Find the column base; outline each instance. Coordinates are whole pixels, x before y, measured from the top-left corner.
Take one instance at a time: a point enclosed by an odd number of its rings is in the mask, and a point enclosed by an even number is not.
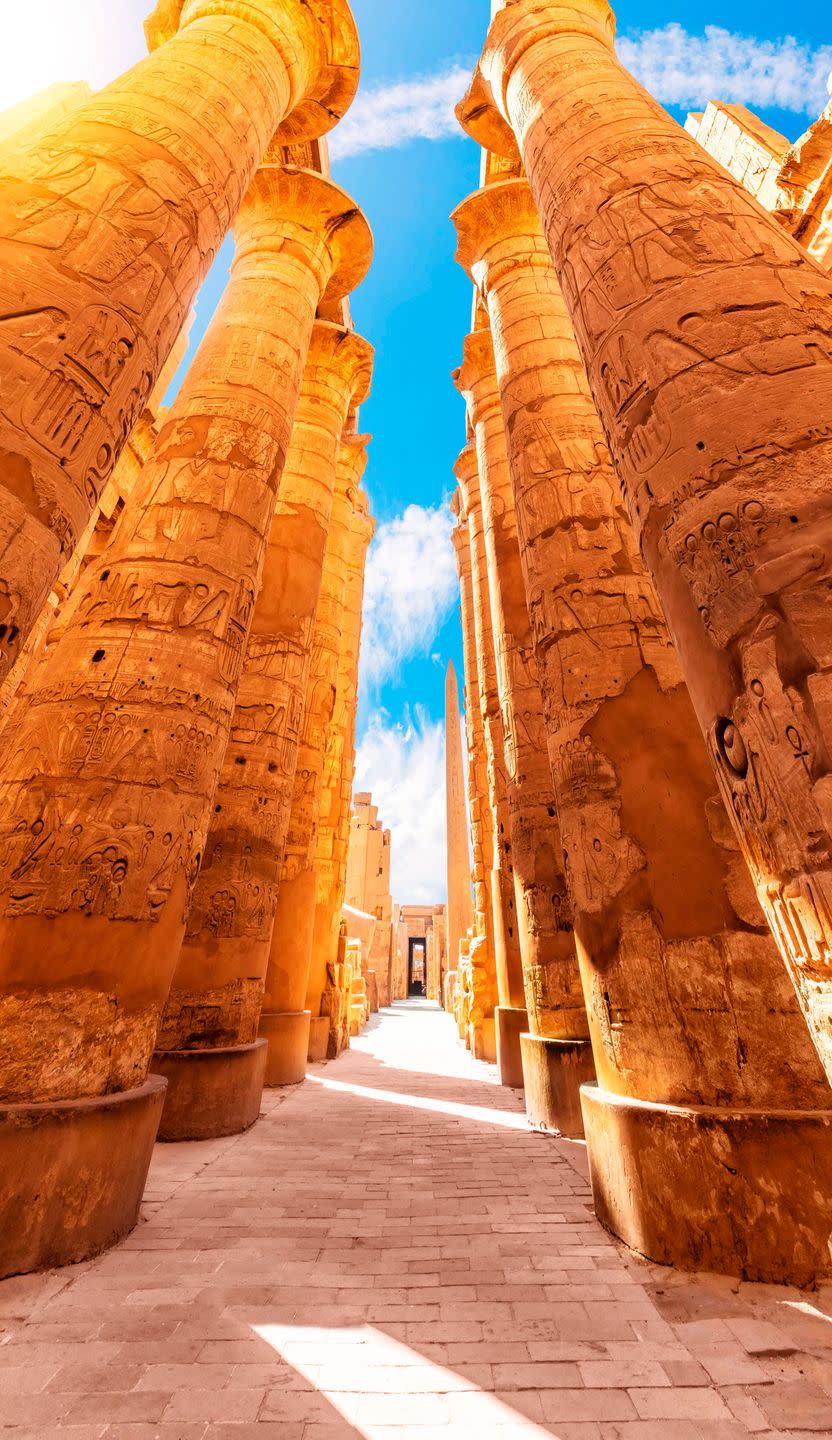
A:
[[[829,1238],[832,1227],[832,1111],[781,1112],[669,1106],[623,1098],[584,1084],[581,1095],[595,1210],[600,1222],[632,1248],[652,1260],[684,1270],[709,1270],[752,1281],[808,1286],[832,1273]]]
[[[190,1141],[211,1139],[243,1132],[252,1126],[259,1117],[267,1049],[265,1041],[259,1039],[253,1043],[236,1047],[155,1052],[152,1063],[155,1070],[168,1080],[168,1089],[158,1135],[160,1141]]]
[[[307,1056],[308,1062],[319,1062],[327,1059],[330,1022],[328,1016],[311,1017],[308,1042]]]
[[[528,1014],[526,1009],[497,1005],[494,1012],[496,1031],[496,1057],[501,1085],[513,1088],[522,1088],[524,1083],[520,1041],[520,1034],[528,1030]]]
[[[263,1012],[260,1019],[259,1036],[268,1042],[268,1053],[266,1062],[264,1085],[269,1088],[298,1084],[305,1080],[310,1030],[310,1011],[305,1010],[298,1012]]]
[[[595,1070],[591,1044],[588,1039],[564,1040],[524,1033],[519,1036],[525,1092],[526,1113],[531,1125],[541,1130],[561,1134],[569,1138],[583,1138],[584,1130],[580,1093],[581,1085],[595,1081]]]
[[[0,1278],[85,1260],[114,1245],[135,1227],[166,1092],[166,1080],[152,1074],[142,1086],[123,1092],[68,1101],[0,1105]]]

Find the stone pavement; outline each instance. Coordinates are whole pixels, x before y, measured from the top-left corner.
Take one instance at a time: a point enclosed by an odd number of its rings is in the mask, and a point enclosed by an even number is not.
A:
[[[456,1042],[451,1019],[422,1001],[384,1010],[338,1062],[314,1067],[302,1087],[266,1095],[262,1121],[246,1135],[205,1144],[157,1146],[142,1222],[119,1248],[84,1266],[0,1283],[0,1436],[106,1440],[486,1440],[736,1440],[746,1436],[832,1436],[832,1288],[812,1293],[676,1274],[630,1257],[600,1228],[592,1215],[582,1146],[528,1132],[517,1095],[498,1086],[493,1067],[473,1062]]]

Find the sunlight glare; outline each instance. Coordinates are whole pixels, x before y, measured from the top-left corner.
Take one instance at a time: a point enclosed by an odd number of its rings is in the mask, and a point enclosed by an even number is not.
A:
[[[340,1416],[366,1440],[389,1440],[392,1425],[406,1426],[408,1433],[433,1433],[450,1422],[449,1433],[476,1434],[481,1438],[499,1435],[500,1440],[557,1440],[556,1433],[523,1416],[492,1394],[481,1390],[475,1382],[435,1363],[371,1325],[331,1328],[284,1324],[256,1324],[251,1327],[293,1369],[310,1382]]]
[[[429,1111],[457,1118],[491,1124],[505,1128],[528,1132],[529,1124],[524,1112],[510,1112],[477,1105],[471,1105],[356,1085],[308,1073],[307,1081],[328,1089],[352,1094],[359,1098],[380,1101],[384,1103]]]
[[[129,0],[121,5],[118,21],[114,24],[112,0],[26,0],[25,4],[3,7],[3,43],[0,49],[0,111],[15,105],[55,82],[87,81],[95,89],[141,57],[145,49],[140,19],[152,9],[152,0]]]

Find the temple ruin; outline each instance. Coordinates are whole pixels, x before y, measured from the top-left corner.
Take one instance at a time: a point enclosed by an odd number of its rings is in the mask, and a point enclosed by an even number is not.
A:
[[[416,904],[391,889],[391,831],[369,791],[354,791],[362,600],[375,523],[363,480],[372,438],[361,430],[376,354],[353,324],[349,298],[373,263],[371,226],[332,172],[326,138],[350,108],[359,81],[360,43],[348,0],[159,0],[146,23],[147,58],[102,90],[60,84],[0,117],[0,368],[0,1280],[129,1254],[157,1141],[227,1143],[258,1195],[221,1221],[242,1247],[270,1212],[258,1166],[268,1144],[317,1175],[302,1205],[282,1191],[280,1216],[296,1223],[282,1265],[312,1275],[318,1182],[346,1224],[321,1284],[331,1289],[390,1219],[363,1165],[387,1152],[409,1220],[399,1260],[376,1266],[397,1344],[414,1343],[437,1316],[405,1286],[431,1243],[428,1290],[461,1271],[435,1362],[451,1367],[476,1326],[479,1364],[573,1369],[537,1391],[590,1384],[593,1303],[615,1310],[613,1290],[575,1302],[550,1357],[530,1333],[571,1284],[571,1229],[626,1282],[665,1265],[669,1290],[696,1272],[770,1286],[814,1287],[832,1279],[832,107],[792,143],[743,106],[710,99],[680,127],[619,63],[607,0],[494,0],[457,122],[481,156],[479,188],[458,198],[447,234],[471,289],[471,329],[458,335],[459,457],[449,456],[464,671],[445,673],[446,898]],[[186,349],[197,291],[227,232],[235,249],[226,289],[169,410],[163,398]],[[742,1406],[701,1436],[832,1431],[832,1345],[813,1361],[821,1422],[756,1424]],[[419,1239],[421,1143],[443,1175],[476,1123],[469,1190],[432,1192],[433,1231]],[[537,1224],[551,1183],[566,1255],[533,1303],[495,1292],[535,1283]],[[418,1047],[433,1025],[486,1098],[449,1099]],[[492,1188],[513,1183],[508,1149],[495,1179],[489,1158],[518,1133],[524,1167],[562,1165],[506,1212]],[[639,1379],[621,1381],[633,1414],[586,1413],[586,1425],[674,1420],[635,1400]],[[488,1288],[490,1246],[522,1235],[531,1252]],[[326,1167],[348,1115],[365,1117],[337,1178]],[[296,1295],[289,1313],[255,1322],[272,1345],[306,1313]],[[480,1301],[519,1306],[505,1335],[481,1323]],[[647,1351],[602,1357],[624,1368],[695,1361]],[[671,1348],[670,1323],[608,1342]],[[365,1107],[383,1097],[424,1125],[386,1113],[377,1137]],[[175,1153],[197,1205],[199,1145]],[[259,1421],[314,1423],[278,1401]],[[433,1156],[431,1123],[442,1109],[454,1119]],[[574,1427],[589,1440],[659,1432]],[[68,1408],[32,1434],[69,1430]],[[218,1312],[212,1344],[238,1341]],[[165,1244],[147,1289],[163,1289]],[[448,1201],[454,1233],[435,1223]]]

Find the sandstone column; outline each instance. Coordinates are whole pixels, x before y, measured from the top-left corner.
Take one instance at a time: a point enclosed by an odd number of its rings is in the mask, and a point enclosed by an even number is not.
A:
[[[336,466],[334,493],[323,567],[321,586],[312,634],[311,655],[285,851],[267,968],[260,1034],[269,1040],[266,1085],[298,1083],[305,1074],[311,1010],[306,1003],[317,895],[316,852],[326,750],[334,719],[343,580],[342,563],[349,523],[348,501]]]
[[[490,878],[492,869],[494,829],[490,805],[488,765],[480,700],[477,643],[475,627],[470,531],[461,484],[451,499],[451,509],[459,520],[452,532],[459,581],[464,670],[464,702],[468,751],[468,793],[472,843],[474,915],[471,930],[462,940],[458,960],[459,973],[454,986],[454,1003],[458,1021],[461,1017],[461,998],[466,978],[465,971],[475,967],[479,982],[478,990],[485,998],[483,1021],[489,1018],[493,1029],[493,1013],[496,996],[495,929]],[[473,448],[465,454],[464,466],[477,462]]]
[[[488,577],[482,499],[476,447],[472,441],[463,450],[454,467],[468,522],[471,557],[471,583],[479,699],[485,743],[492,831],[490,884],[494,930],[494,953],[498,1006],[507,1009],[523,1009],[525,1003],[514,886],[503,727],[498,688]],[[514,1047],[502,1050],[501,1080],[508,1085],[518,1084],[519,1039]],[[493,1056],[497,1057],[496,1018]]]
[[[336,645],[337,661],[333,718],[326,740],[315,854],[316,899],[306,999],[306,1006],[310,1014],[309,1051],[310,1058],[335,1058],[340,1048],[338,1035],[329,1024],[332,1008],[327,997],[329,970],[336,960],[345,882],[354,755],[355,721],[365,554],[375,526],[357,492],[367,461],[367,436],[347,435],[340,449],[336,492],[343,507],[341,536],[333,534],[333,565],[340,560],[340,589],[331,588],[331,595],[340,594],[340,601],[330,617],[322,617]]]
[[[656,585],[733,825],[827,1072],[832,1072],[832,628],[829,593],[832,570],[832,440],[825,420],[832,393],[832,277],[816,268],[795,242],[628,75],[613,54],[614,17],[604,0],[516,0],[495,16],[474,84],[459,113],[467,128],[497,150],[510,148],[514,129],[641,552]]]
[[[449,970],[456,971],[460,940],[466,934],[473,919],[467,821],[465,803],[459,701],[456,673],[450,661],[446,672],[445,695],[445,766],[446,788],[446,862],[448,898],[446,915],[447,937],[447,961]]]
[[[168,1078],[169,1087],[159,1136],[169,1139],[204,1138],[246,1129],[258,1116],[268,1043],[257,1035],[310,665],[312,636],[331,512],[336,450],[348,409],[367,394],[372,361],[372,347],[345,327],[319,320],[314,323],[287,461],[282,475],[232,725],[185,937],[158,1036],[152,1069]],[[349,278],[351,286],[362,278],[371,256],[370,230],[359,225],[354,229]],[[279,1038],[305,1070],[306,1034],[292,1050],[286,1029],[297,1017],[271,1021],[283,1025]]]
[[[464,341],[464,361],[455,381],[467,404],[476,439],[498,695],[503,723],[509,831],[525,997],[516,1011],[498,1015],[498,1049],[511,1035],[518,1071],[514,1084],[522,1084],[520,1034],[528,1030],[527,1004],[531,1017],[531,1033],[559,1042],[549,1047],[554,1077],[551,1115],[541,1116],[535,1087],[535,1119],[546,1119],[565,1134],[582,1134],[579,1085],[594,1076],[589,1038],[548,755],[538,671],[529,622],[500,397],[490,332],[486,328],[473,331]]]
[[[75,545],[188,313],[189,307],[271,139],[322,135],[350,105],[358,80],[358,39],[346,0],[260,0],[257,5],[216,0],[160,0],[146,27],[154,53],[58,122],[27,149],[14,149],[4,157],[0,210],[0,369],[3,377],[0,434],[0,681],[10,666]]]
[[[89,567],[72,597],[70,618],[40,669],[21,718],[3,747],[0,792],[0,1017],[4,1032],[0,1088],[26,1183],[32,1222],[45,1225],[31,1249],[21,1233],[17,1268],[26,1268],[47,1253],[73,1259],[95,1244],[95,1215],[110,1239],[134,1221],[143,1175],[127,1217],[118,1159],[127,1149],[148,1159],[165,1085],[146,1079],[159,1019],[170,986],[224,752],[278,486],[318,300],[350,283],[357,252],[366,241],[366,222],[342,190],[311,171],[265,167],[253,180],[235,225],[237,251],[228,287],[106,555]],[[89,1186],[89,1221],[50,1250],[49,1223],[62,1224],[54,1191],[67,1181],[53,1155],[46,1182],[34,1135],[11,1117],[45,1101],[58,1126],[67,1105],[83,1097],[88,1158],[82,1171]],[[105,1190],[110,1176],[122,1203],[119,1227],[91,1198]],[[100,1116],[105,1106],[124,1130],[115,1147],[101,1136]],[[11,1196],[4,1183],[0,1192],[0,1234],[8,1235]]]
[[[529,606],[545,704],[549,748],[600,1087],[583,1090],[594,1192],[599,1216],[643,1253],[674,1263],[784,1279],[824,1270],[827,1227],[817,1203],[819,1175],[832,1174],[831,1095],[739,857],[717,843],[730,835],[655,593],[636,549],[528,184],[518,179],[488,185],[455,212],[460,258],[487,299],[493,330]]]

